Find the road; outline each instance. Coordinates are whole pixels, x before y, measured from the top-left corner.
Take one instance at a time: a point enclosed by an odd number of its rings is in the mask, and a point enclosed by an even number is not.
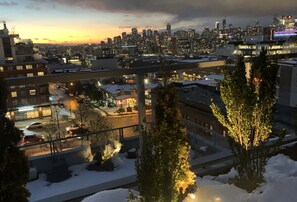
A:
[[[73,118],[74,112],[74,111],[78,111],[80,107],[80,105],[84,105],[85,104],[78,103],[76,99],[73,97],[69,96],[63,92],[58,89],[57,88],[56,84],[50,84],[50,92],[55,98],[57,102],[62,103],[63,103],[66,108],[66,110],[65,110],[68,114],[69,116],[69,111],[71,115]],[[138,116],[136,113],[135,115],[111,116],[105,116],[112,128],[116,128],[133,125],[137,125],[138,123]],[[87,114],[87,118],[88,122],[91,120],[96,120],[97,117],[100,112],[93,110],[91,107],[85,106],[84,107],[88,108]],[[147,117],[147,122],[151,122],[152,118],[150,114],[148,114]],[[117,107],[112,110],[117,111]]]
[[[57,103],[63,103],[65,107],[56,106],[52,106],[53,117],[59,119],[60,137],[64,137],[67,134],[65,128],[75,122],[79,122],[79,117],[74,118],[74,114],[78,114],[77,112],[80,107],[87,108],[87,115],[86,120],[87,118],[87,123],[92,120],[96,120],[100,111],[94,109],[82,103],[78,103],[74,97],[69,96],[56,88],[56,84],[51,84],[49,89],[51,94],[54,98]],[[137,113],[132,115],[114,116],[105,116],[112,129],[113,128],[119,128],[127,126],[136,125],[138,124],[138,117]],[[17,127],[24,130],[24,135],[31,135],[35,134],[39,136],[44,136],[45,138],[49,134],[43,129],[46,127],[36,129],[26,130],[25,126],[36,120],[25,120],[27,121],[17,122],[16,125]],[[44,153],[49,151],[48,149],[40,148],[40,146],[35,146],[31,147],[25,148],[27,155],[36,155]],[[138,130],[135,130],[135,128],[128,128],[123,130],[124,138],[133,136],[138,135]],[[41,120],[37,120],[37,121],[45,123],[45,127],[49,123],[50,118],[45,118]],[[151,122],[151,116],[149,113],[147,116],[147,122]],[[116,108],[113,110],[116,111]],[[58,116],[56,115],[58,112]]]

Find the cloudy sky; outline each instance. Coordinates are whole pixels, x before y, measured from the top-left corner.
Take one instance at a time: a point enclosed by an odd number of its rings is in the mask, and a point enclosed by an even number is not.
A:
[[[154,29],[164,29],[167,23],[171,24],[173,29],[187,28],[193,28],[199,32],[205,27],[213,28],[215,21],[220,21],[225,16],[227,20],[227,24],[232,24],[236,26],[245,26],[249,24],[254,24],[255,20],[259,19],[261,24],[266,25],[271,24],[273,15],[290,15],[297,16],[297,7],[296,0],[199,0],[0,0],[0,21],[6,21],[7,25],[11,32],[19,33],[21,38],[25,39],[30,38],[37,43],[68,43],[91,42],[97,43],[106,38],[121,34],[123,31],[130,32],[132,27],[136,27],[140,30],[149,28]]]

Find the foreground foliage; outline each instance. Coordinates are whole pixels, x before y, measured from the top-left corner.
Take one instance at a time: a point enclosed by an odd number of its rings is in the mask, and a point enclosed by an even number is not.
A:
[[[214,114],[222,125],[228,129],[228,135],[231,141],[231,147],[237,156],[236,161],[236,168],[239,173],[238,185],[251,191],[257,187],[258,183],[262,182],[263,176],[262,176],[267,159],[267,151],[264,147],[265,142],[271,134],[272,130],[272,110],[275,103],[276,80],[278,68],[277,64],[267,58],[266,50],[262,50],[258,58],[254,58],[250,72],[246,71],[245,64],[242,57],[238,58],[237,66],[234,70],[226,72],[224,80],[221,85],[220,89],[221,97],[225,106],[226,112],[222,111],[215,103],[212,103],[211,108]]]
[[[187,141],[187,136],[180,112],[178,108],[177,98],[174,86],[169,85],[159,89],[158,88],[155,111],[155,125],[152,131],[144,134],[144,138],[141,158],[136,163],[138,186],[142,201],[151,202],[164,202],[177,201],[184,198],[189,187],[195,183],[195,175],[190,169],[190,165],[188,161],[190,147]]]
[[[17,129],[12,121],[5,117],[6,113],[6,96],[4,92],[5,87],[0,80],[0,88],[2,89],[0,92],[0,202],[15,201],[27,201],[27,199],[30,195],[29,191],[24,187],[28,180],[29,172],[28,160],[23,151],[21,151],[16,147],[17,143],[21,140],[21,131]]]

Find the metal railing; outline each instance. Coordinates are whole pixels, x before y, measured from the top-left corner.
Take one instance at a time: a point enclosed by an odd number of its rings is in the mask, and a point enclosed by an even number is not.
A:
[[[60,138],[54,139],[33,143],[18,146],[19,149],[24,150],[27,156],[37,156],[47,154],[55,155],[58,152],[66,151],[67,150],[77,148],[82,146],[84,141],[90,141],[91,144],[96,144],[101,146],[107,144],[111,140],[116,140],[123,143],[125,139],[134,138],[139,135],[138,127],[138,123],[137,125],[132,125],[123,127],[108,129],[100,131],[88,132],[88,133],[72,135],[67,137]],[[151,123],[147,123],[147,127],[152,127],[152,121]]]

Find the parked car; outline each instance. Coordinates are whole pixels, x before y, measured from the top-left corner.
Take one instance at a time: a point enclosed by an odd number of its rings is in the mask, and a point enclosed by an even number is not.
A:
[[[26,126],[26,129],[31,130],[29,129],[41,128],[42,127],[42,123],[40,122],[32,122],[32,123]]]
[[[83,134],[88,132],[91,131],[87,128],[77,127],[79,128],[69,130],[67,133],[71,135]]]
[[[24,136],[22,141],[23,141],[24,144],[28,144],[33,143],[42,142],[44,141],[44,137],[42,136],[38,136],[35,134],[31,135],[26,135]]]
[[[66,132],[69,133],[69,131],[78,129],[79,127],[79,125],[77,124],[73,124],[71,125],[66,127]]]

